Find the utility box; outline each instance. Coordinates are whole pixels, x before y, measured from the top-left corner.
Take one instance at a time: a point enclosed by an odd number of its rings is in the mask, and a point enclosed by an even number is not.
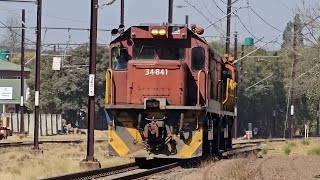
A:
[[[10,61],[9,60],[9,56],[10,52],[8,50],[0,49],[0,60]]]
[[[254,43],[254,39],[250,37],[246,37],[248,38],[245,38],[244,43],[245,46],[253,46]]]

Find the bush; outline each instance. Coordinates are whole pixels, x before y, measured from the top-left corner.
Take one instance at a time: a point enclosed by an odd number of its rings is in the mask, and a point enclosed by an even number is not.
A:
[[[320,146],[312,148],[308,151],[307,155],[308,154],[309,155],[320,155]]]
[[[296,142],[289,142],[288,145],[290,148],[295,147],[297,145]]]
[[[311,143],[307,140],[302,140],[301,143],[302,145],[306,145],[306,146],[310,144]]]
[[[292,145],[291,147],[288,143],[288,145],[284,147],[284,152],[287,156],[288,155],[291,153],[291,149]]]
[[[269,149],[266,147],[264,147],[261,152],[262,152],[263,155],[266,155],[267,154]]]

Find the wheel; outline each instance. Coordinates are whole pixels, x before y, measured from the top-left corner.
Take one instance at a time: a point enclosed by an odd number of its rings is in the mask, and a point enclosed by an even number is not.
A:
[[[147,166],[148,165],[147,162],[146,158],[135,158],[135,164],[140,167]]]

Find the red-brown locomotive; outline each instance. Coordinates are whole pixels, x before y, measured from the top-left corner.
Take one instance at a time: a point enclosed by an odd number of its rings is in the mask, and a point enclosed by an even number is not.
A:
[[[236,71],[226,56],[222,58],[198,35],[203,33],[203,29],[192,25],[190,30],[186,25],[149,24],[137,26],[133,26],[125,31],[120,32],[118,37],[111,42],[111,63],[106,75],[106,113],[109,124],[109,133],[108,138],[110,155],[123,156],[138,158],[179,158],[184,159],[201,156],[211,155],[225,151],[232,146],[231,133],[235,116],[234,109],[236,101]]]

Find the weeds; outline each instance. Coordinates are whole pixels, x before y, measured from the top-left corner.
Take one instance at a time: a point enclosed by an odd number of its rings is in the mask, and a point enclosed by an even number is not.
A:
[[[290,148],[295,147],[296,147],[297,143],[296,145],[296,142],[289,142],[288,145]]]
[[[308,150],[307,154],[310,155],[318,155],[319,157],[320,153],[320,146],[316,146],[318,147],[314,147]]]
[[[231,168],[230,169],[230,179],[243,180],[254,179],[256,176],[257,171],[256,170],[252,164],[254,158],[249,158],[247,159],[238,159],[233,163]]]
[[[309,141],[304,139],[304,140],[301,141],[301,144],[304,145],[308,146],[310,144]]]
[[[290,146],[289,144],[285,146],[284,148],[284,152],[287,156],[288,155],[292,152],[291,151],[292,146]]]
[[[16,158],[16,155],[13,154],[9,156],[10,161],[11,160]]]
[[[263,147],[261,152],[262,152],[263,155],[266,155],[267,154],[269,149],[267,148],[269,147]]]

